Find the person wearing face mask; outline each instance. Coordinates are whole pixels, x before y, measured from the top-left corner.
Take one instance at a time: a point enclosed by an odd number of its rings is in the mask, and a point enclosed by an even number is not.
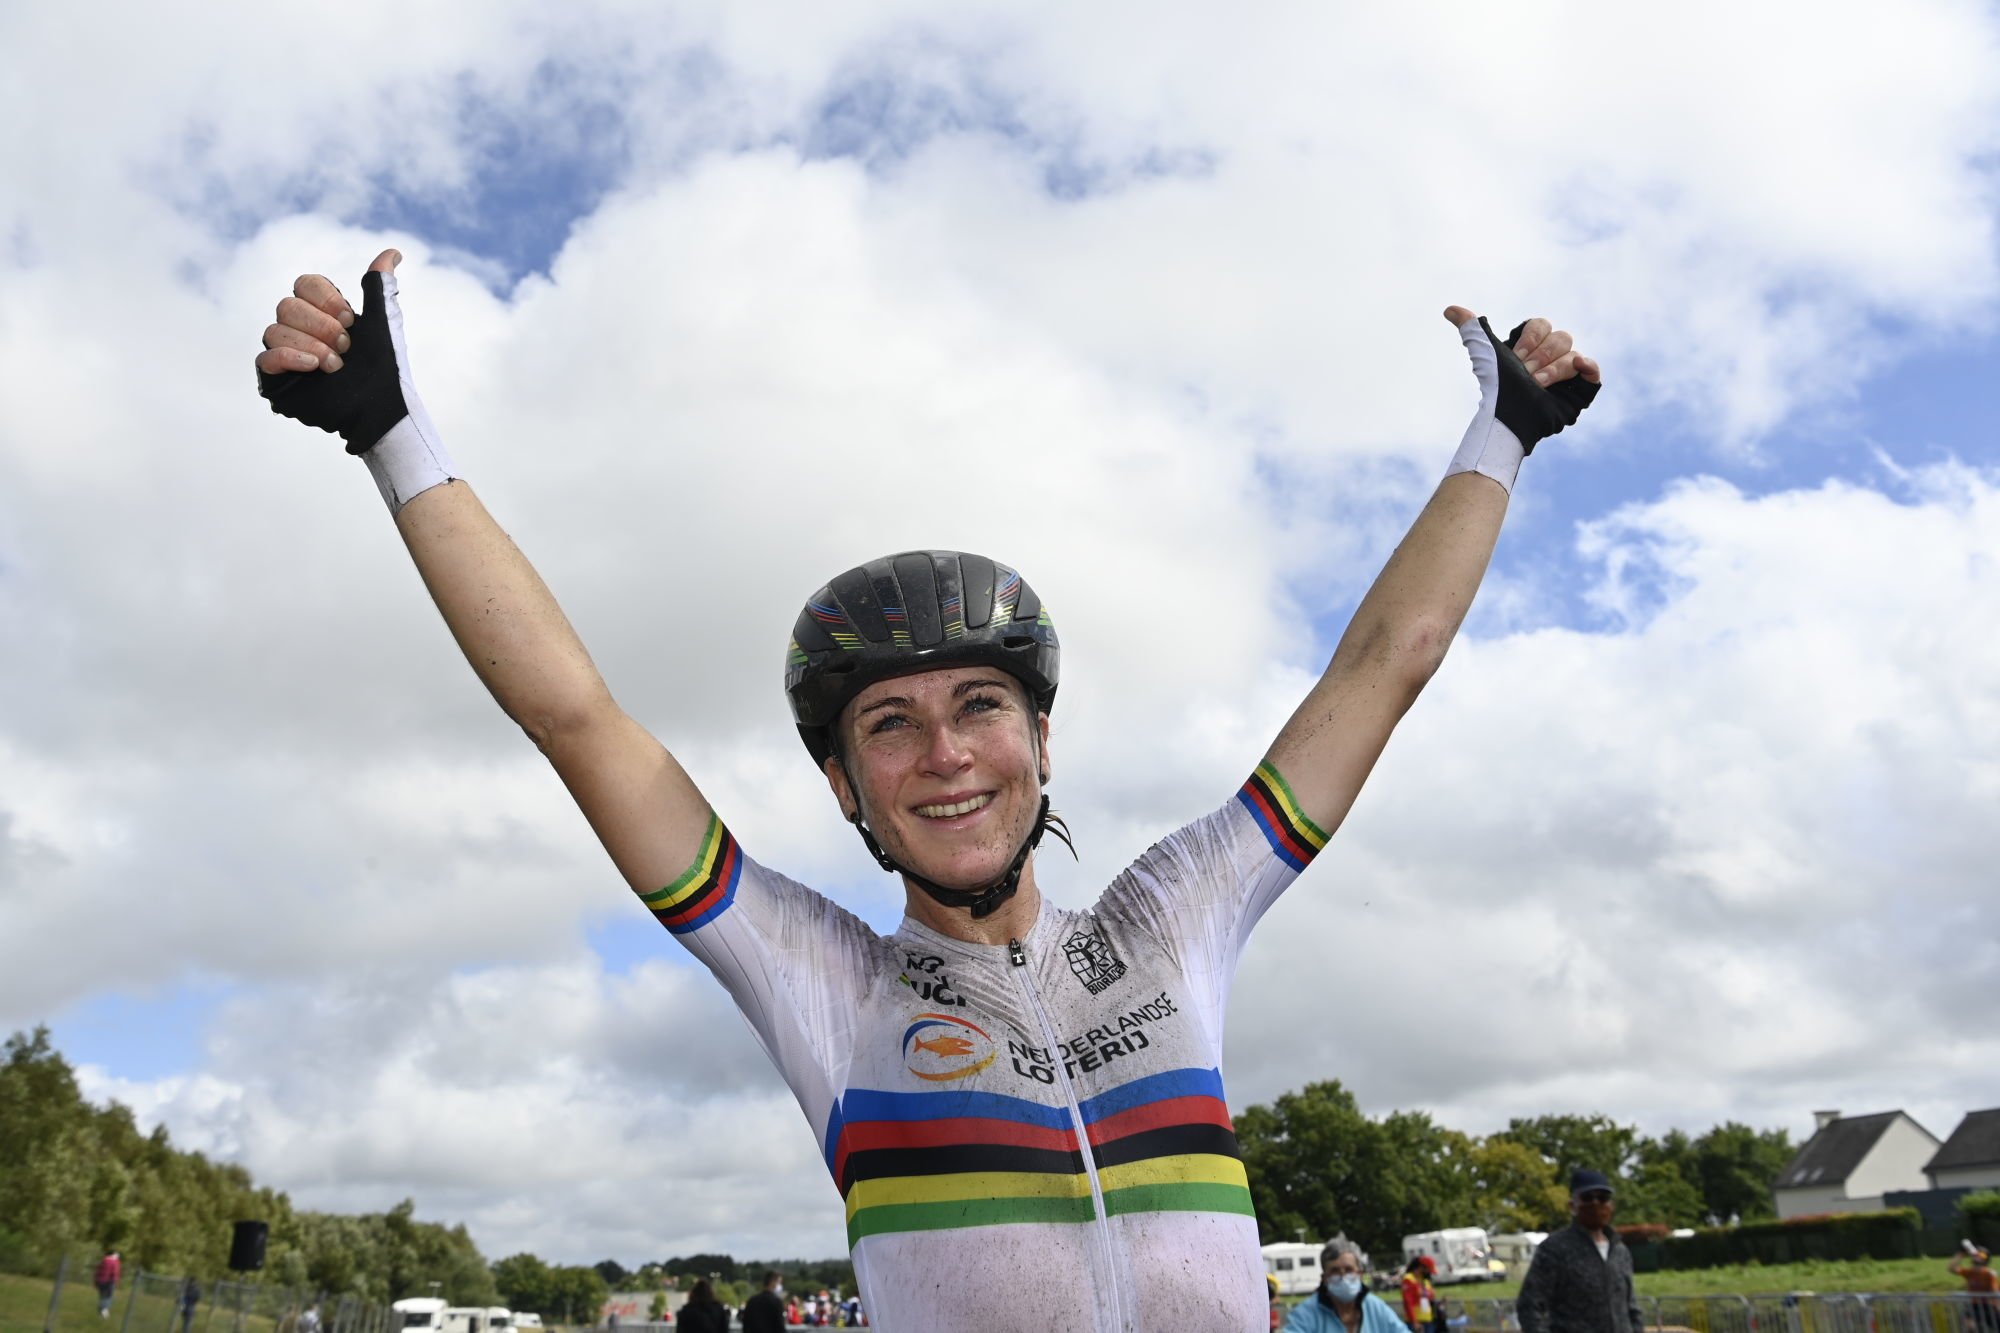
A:
[[[784,1290],[781,1275],[775,1271],[769,1271],[764,1274],[762,1289],[747,1300],[741,1312],[741,1327],[744,1333],[783,1333],[787,1322],[783,1301]]]
[[[1636,1298],[1631,1255],[1612,1223],[1616,1198],[1609,1178],[1596,1170],[1580,1169],[1572,1173],[1570,1184],[1571,1226],[1550,1236],[1535,1251],[1516,1303],[1521,1333],[1644,1333],[1645,1325]]]
[[[1394,1309],[1365,1288],[1359,1254],[1351,1245],[1333,1240],[1321,1252],[1322,1283],[1313,1296],[1294,1307],[1284,1327],[1288,1333],[1408,1333]]]

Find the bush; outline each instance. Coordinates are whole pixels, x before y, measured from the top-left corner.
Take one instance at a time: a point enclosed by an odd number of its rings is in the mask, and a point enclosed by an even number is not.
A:
[[[33,1245],[27,1236],[0,1226],[0,1273],[40,1276],[45,1275],[48,1267],[39,1248]]]
[[[2000,1191],[1982,1191],[1963,1196],[1958,1201],[1958,1211],[1964,1222],[1966,1237],[1989,1249],[2000,1248]]]
[[[1692,1237],[1670,1238],[1662,1243],[1666,1268],[1704,1268],[1747,1263],[1784,1264],[1810,1260],[1917,1257],[1921,1251],[1921,1218],[1915,1209],[1904,1208],[1874,1212],[1813,1215],[1777,1221],[1748,1223],[1734,1227],[1701,1229]]]

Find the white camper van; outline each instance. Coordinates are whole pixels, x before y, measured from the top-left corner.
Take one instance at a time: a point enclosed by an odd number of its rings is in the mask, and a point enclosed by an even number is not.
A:
[[[1260,1247],[1267,1272],[1276,1278],[1280,1295],[1294,1295],[1313,1292],[1321,1283],[1319,1256],[1322,1246],[1318,1244],[1290,1243],[1274,1243]]]
[[[442,1333],[447,1302],[436,1297],[412,1297],[393,1302],[391,1307],[398,1320],[397,1327],[410,1333]]]
[[[488,1333],[489,1321],[489,1311],[483,1307],[448,1307],[444,1312],[444,1333]]]
[[[1468,1282],[1497,1281],[1504,1277],[1505,1268],[1494,1259],[1487,1233],[1481,1227],[1447,1229],[1405,1236],[1402,1242],[1404,1262],[1423,1256],[1429,1256],[1437,1266],[1433,1282],[1439,1285]]]

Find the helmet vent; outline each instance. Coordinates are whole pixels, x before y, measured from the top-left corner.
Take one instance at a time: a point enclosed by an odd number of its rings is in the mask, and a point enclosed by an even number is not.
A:
[[[1012,651],[1028,650],[1037,646],[1037,640],[1031,635],[1007,635],[1002,640],[1003,648]]]

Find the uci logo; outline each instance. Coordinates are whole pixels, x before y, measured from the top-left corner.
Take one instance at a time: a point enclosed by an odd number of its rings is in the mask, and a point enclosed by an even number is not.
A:
[[[935,1082],[953,1081],[975,1075],[994,1064],[998,1053],[989,1035],[976,1025],[962,1018],[936,1013],[918,1014],[901,1039],[906,1068],[918,1078]]]

